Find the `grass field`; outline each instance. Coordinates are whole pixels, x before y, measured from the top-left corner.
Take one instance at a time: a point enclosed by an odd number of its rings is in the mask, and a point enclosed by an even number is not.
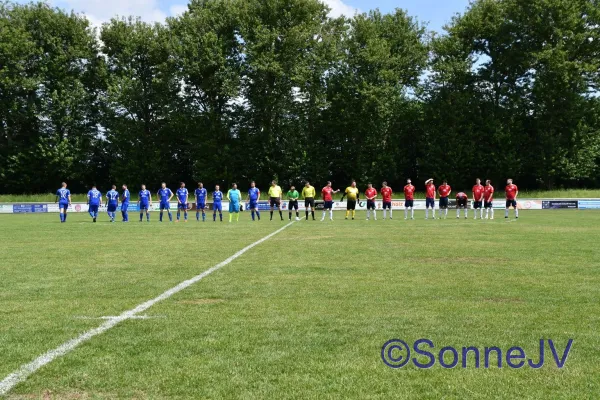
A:
[[[268,398],[415,399],[562,399],[599,397],[600,315],[600,212],[567,210],[522,211],[520,220],[505,220],[499,210],[494,221],[454,219],[424,221],[424,211],[416,212],[416,221],[404,221],[398,211],[393,221],[365,221],[361,211],[357,221],[345,221],[339,212],[333,222],[298,221],[193,285],[142,312],[148,319],[128,319],[38,370],[7,393],[9,399],[165,398],[230,399]],[[97,318],[121,314],[217,264],[288,223],[279,221],[252,223],[244,212],[239,223],[158,224],[155,212],[150,223],[109,224],[105,215],[94,225],[86,214],[70,214],[67,224],[60,224],[58,214],[0,215],[0,379],[44,353],[105,322]],[[504,367],[475,368],[472,360],[467,367],[419,369],[411,364],[399,369],[388,368],[381,359],[382,344],[395,337],[410,343],[426,337],[435,343],[434,353],[444,346],[497,346],[504,350],[520,345],[537,362],[540,339],[554,339],[560,357],[569,338],[575,339],[564,369],[556,368],[550,348],[545,347],[545,364],[541,369]]]

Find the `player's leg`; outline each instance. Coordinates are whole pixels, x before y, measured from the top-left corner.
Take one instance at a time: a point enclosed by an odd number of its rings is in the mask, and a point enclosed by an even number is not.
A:
[[[278,200],[277,205],[281,221],[283,221],[284,220],[283,215],[282,207],[281,206],[281,202],[279,201]]]
[[[375,205],[373,205],[373,212],[374,220],[377,220],[377,216],[376,209]]]
[[[325,221],[323,220],[325,219],[327,210],[326,205],[324,205],[322,216],[321,221]]]
[[[507,219],[509,215],[509,208],[511,203],[508,199],[506,202],[505,213],[505,219]]]
[[[519,219],[519,212],[516,200],[512,202],[514,203],[513,204],[515,212],[515,218]]]
[[[181,207],[181,206],[178,202],[177,209],[176,218],[176,222],[179,222],[180,221]]]
[[[292,216],[292,214],[293,204],[291,200],[288,204],[289,219],[291,222]]]

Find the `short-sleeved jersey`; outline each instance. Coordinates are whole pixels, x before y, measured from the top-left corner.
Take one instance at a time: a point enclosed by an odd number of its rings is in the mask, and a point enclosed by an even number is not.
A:
[[[282,191],[281,187],[277,185],[276,186],[272,186],[269,188],[268,195],[275,198],[281,197]]]
[[[118,201],[119,195],[117,191],[113,189],[112,189],[106,193],[106,198],[107,198],[109,203],[112,204],[118,203]]]
[[[468,198],[467,194],[463,192],[459,192],[458,194],[457,192],[456,199],[468,199]]]
[[[345,189],[345,193],[348,199],[348,200],[355,201],[358,197],[359,192],[358,188],[349,186]]]
[[[286,195],[288,199],[293,200],[297,200],[299,197],[299,192],[296,190],[289,190]]]
[[[438,192],[441,198],[442,197],[448,197],[451,192],[451,188],[450,186],[446,184],[446,185],[443,184],[438,187]]]
[[[492,185],[486,185],[484,188],[484,199],[485,201],[490,202],[493,200],[494,188]]]
[[[69,201],[70,191],[70,190],[65,188],[61,188],[57,190],[56,195],[58,196],[60,204],[61,203],[66,203]]]
[[[122,201],[123,203],[127,203],[129,202],[131,197],[130,192],[128,189],[125,189],[123,192],[122,197]]]
[[[93,189],[89,190],[87,195],[89,204],[95,206],[100,204],[101,198],[102,197],[101,192],[96,189]]]
[[[479,202],[480,200],[481,202],[484,194],[484,186],[480,184],[478,185],[474,185],[472,189],[474,200]]]
[[[179,201],[179,202],[183,203],[187,203],[189,193],[187,188],[178,188],[176,194]]]
[[[167,202],[172,195],[173,194],[171,190],[168,188],[162,188],[158,190],[158,195],[160,202],[164,203]]]
[[[206,201],[207,196],[207,192],[206,188],[197,188],[194,193],[195,195],[196,202],[199,204],[207,202]]]
[[[220,190],[218,191],[214,191],[212,194],[212,196],[214,203],[221,203],[223,198],[223,194]]]
[[[302,195],[303,198],[314,198],[316,194],[315,188],[313,186],[309,185],[308,187],[306,186],[303,188]]]
[[[508,185],[507,185],[505,189],[506,195],[506,199],[509,200],[515,200],[516,195],[518,191],[518,187],[516,185],[512,184]]]
[[[377,196],[377,190],[374,188],[367,188],[365,192],[365,197],[366,195],[367,199],[372,199]]]
[[[148,204],[151,194],[149,190],[145,189],[143,190],[141,190],[138,195],[139,196],[139,200],[141,204]]]
[[[330,187],[327,186],[323,188],[321,193],[324,201],[331,201],[333,200],[332,197],[334,190]]]
[[[249,200],[251,201],[255,201],[259,200],[260,196],[260,190],[256,187],[252,188],[251,187],[248,191]]]
[[[381,188],[380,192],[382,196],[384,202],[391,202],[392,200],[392,196],[393,192],[391,188],[392,187],[386,186]]]
[[[435,196],[436,188],[434,184],[432,183],[426,185],[426,197],[429,198],[434,198]]]
[[[237,189],[230,189],[227,194],[227,197],[231,202],[238,203],[241,201],[241,192]]]
[[[409,184],[405,186],[404,189],[405,200],[414,200],[414,196],[415,188],[412,184]]]

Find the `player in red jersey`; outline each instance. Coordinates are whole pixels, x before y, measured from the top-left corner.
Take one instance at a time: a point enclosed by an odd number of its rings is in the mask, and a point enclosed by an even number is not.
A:
[[[333,211],[332,213],[333,200],[332,195],[339,192],[341,190],[333,190],[332,185],[330,181],[328,181],[326,186],[323,188],[321,193],[324,201],[324,206],[323,213],[321,221],[324,221],[327,211],[329,211],[330,220],[333,221]]]
[[[383,182],[382,185],[380,192],[382,196],[383,215],[383,219],[385,220],[387,215],[386,216],[386,212],[389,208],[390,218],[391,221],[392,217],[392,197],[393,193],[392,188],[388,186],[387,182]]]
[[[507,179],[507,185],[505,188],[506,197],[506,201],[505,218],[508,218],[509,214],[509,209],[511,205],[515,209],[515,218],[519,219],[518,218],[517,198],[518,194],[518,187],[513,184],[513,179]]]
[[[489,219],[494,219],[493,198],[494,191],[494,187],[491,184],[491,183],[490,179],[486,180],[486,185],[484,188],[484,207],[486,211],[486,217],[484,218],[488,219],[491,210],[491,218]]]
[[[475,213],[474,219],[478,219],[477,218],[478,209],[480,214],[480,219],[483,219],[483,210],[482,203],[484,195],[484,187],[481,183],[481,181],[478,177],[475,184],[472,189],[473,195],[473,201],[474,215]]]
[[[451,187],[448,185],[446,180],[444,180],[442,184],[438,188],[438,193],[440,197],[439,201],[440,217],[440,219],[443,211],[444,213],[444,218],[448,217],[447,216],[448,210],[448,202],[449,204],[448,197],[451,192]]]
[[[405,221],[408,217],[408,210],[410,207],[411,213],[411,219],[415,220],[414,219],[414,193],[416,189],[415,188],[411,183],[411,179],[407,179],[407,186],[406,184],[404,188],[405,204],[405,211],[404,216],[405,214]]]
[[[426,189],[426,214],[425,219],[428,219],[429,213],[429,207],[432,211],[432,216],[435,220],[435,205],[436,189],[433,178],[429,178],[425,183]]]
[[[456,196],[456,198],[457,220],[460,216],[460,209],[464,209],[464,216],[466,220],[468,217],[468,198],[467,194],[463,192],[459,192]]]
[[[371,183],[369,183],[367,188],[365,192],[365,195],[367,199],[367,216],[366,220],[370,220],[370,215],[371,209],[373,212],[374,220],[377,220],[376,215],[376,208],[375,199],[377,196],[377,190],[373,187]]]

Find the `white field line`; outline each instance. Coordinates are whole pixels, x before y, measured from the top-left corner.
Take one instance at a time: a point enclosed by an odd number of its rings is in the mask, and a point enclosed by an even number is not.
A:
[[[139,305],[134,308],[124,312],[115,318],[109,319],[96,328],[90,330],[73,339],[68,341],[40,356],[28,363],[23,365],[0,381],[0,396],[6,395],[11,390],[18,384],[24,381],[39,369],[56,359],[72,351],[78,346],[92,338],[105,332],[122,322],[135,317],[139,314],[145,311],[157,303],[166,299],[194,284],[216,271],[229,264],[249,250],[281,232],[297,221],[293,221],[259,240],[247,246],[220,263],[197,275],[192,278],[182,282],[168,290],[158,296]]]
[[[106,320],[117,319],[121,317],[119,316],[106,316],[96,317],[82,316],[78,316],[73,318],[75,318],[75,319],[96,320]],[[142,320],[160,318],[166,318],[166,316],[162,315],[158,316],[138,315],[136,315],[129,318],[130,319],[138,319]]]

